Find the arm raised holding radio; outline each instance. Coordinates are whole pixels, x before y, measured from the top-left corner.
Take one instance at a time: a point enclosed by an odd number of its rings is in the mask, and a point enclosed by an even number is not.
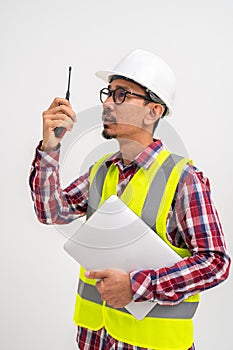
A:
[[[67,99],[56,97],[47,110],[43,112],[43,138],[36,149],[35,157],[32,163],[29,180],[32,198],[35,204],[35,210],[39,221],[45,224],[66,224],[79,217],[85,215],[87,204],[89,181],[89,171],[74,181],[67,187],[62,189],[60,183],[59,165],[60,149],[60,142],[65,134],[66,130],[71,131],[76,120],[76,116],[69,101]],[[54,130],[61,126],[65,129],[60,136],[56,138]],[[80,186],[82,186],[82,194],[80,191]]]

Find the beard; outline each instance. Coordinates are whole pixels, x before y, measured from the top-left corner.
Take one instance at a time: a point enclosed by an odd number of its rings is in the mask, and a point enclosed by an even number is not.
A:
[[[102,131],[102,135],[104,138],[110,140],[108,139],[113,139],[117,137],[117,135],[116,134],[112,134],[108,133],[107,129],[105,129]]]
[[[116,118],[115,117],[111,115],[111,110],[108,108],[104,108],[104,110],[102,116],[103,123],[105,124],[105,122],[110,123],[110,124],[108,127],[107,123],[105,126],[104,124],[104,130],[102,132],[102,136],[106,139],[112,139],[117,137],[117,135],[116,134],[112,134],[110,130],[108,132],[108,129],[111,124],[117,124]]]

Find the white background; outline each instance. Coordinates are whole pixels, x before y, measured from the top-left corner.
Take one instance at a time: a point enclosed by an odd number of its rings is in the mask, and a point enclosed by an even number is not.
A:
[[[71,1],[31,0],[17,1],[9,0],[0,2],[1,50],[0,80],[1,98],[1,209],[1,256],[0,265],[1,271],[0,326],[1,332],[0,347],[5,350],[74,349],[75,328],[72,321],[78,267],[62,249],[66,238],[54,227],[40,224],[35,217],[29,191],[28,175],[35,148],[41,137],[42,118],[41,114],[55,96],[64,96],[66,90],[68,65],[73,65],[71,100],[77,113],[98,104],[98,93],[103,84],[94,74],[96,70],[113,67],[125,55],[135,48],[142,48],[161,55],[171,66],[177,77],[177,90],[174,116],[168,121],[179,135],[196,165],[210,178],[213,196],[221,218],[229,252],[233,253],[232,228],[232,178],[233,174],[232,159],[232,107],[233,55],[232,44],[233,22],[233,0],[162,0]],[[201,303],[195,319],[195,340],[197,350],[209,350],[228,349],[232,341],[232,275],[222,285],[203,293]]]

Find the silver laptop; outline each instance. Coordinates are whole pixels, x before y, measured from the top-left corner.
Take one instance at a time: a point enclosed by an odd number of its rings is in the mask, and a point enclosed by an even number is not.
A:
[[[164,242],[150,227],[116,196],[112,194],[102,205],[76,232],[64,245],[65,251],[87,270],[99,270],[109,268],[121,269],[127,272],[152,268],[157,269],[163,267],[172,265],[182,258]],[[136,319],[143,319],[157,304],[148,300],[141,302],[132,302],[125,307]]]

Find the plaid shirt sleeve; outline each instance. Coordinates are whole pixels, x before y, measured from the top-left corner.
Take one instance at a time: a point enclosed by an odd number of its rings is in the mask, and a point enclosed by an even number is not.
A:
[[[208,179],[204,177],[202,173],[192,166],[187,166],[184,171],[180,182],[178,186],[171,210],[167,222],[167,236],[172,244],[181,247],[186,247],[191,251],[191,256],[183,259],[172,266],[168,266],[160,269],[152,269],[137,271],[132,271],[130,274],[133,292],[133,301],[140,301],[147,300],[156,301],[162,305],[174,305],[195,294],[215,286],[226,279],[229,273],[230,259],[227,254],[222,230],[218,215],[211,198],[210,187]]]
[[[36,214],[40,222],[47,224],[66,224],[86,214],[88,193],[89,189],[89,172],[80,177],[69,185],[66,189],[60,189],[59,170],[59,162],[60,146],[56,151],[50,152],[44,152],[40,150],[40,143],[36,150],[36,154],[32,164],[29,180],[30,188]]]

